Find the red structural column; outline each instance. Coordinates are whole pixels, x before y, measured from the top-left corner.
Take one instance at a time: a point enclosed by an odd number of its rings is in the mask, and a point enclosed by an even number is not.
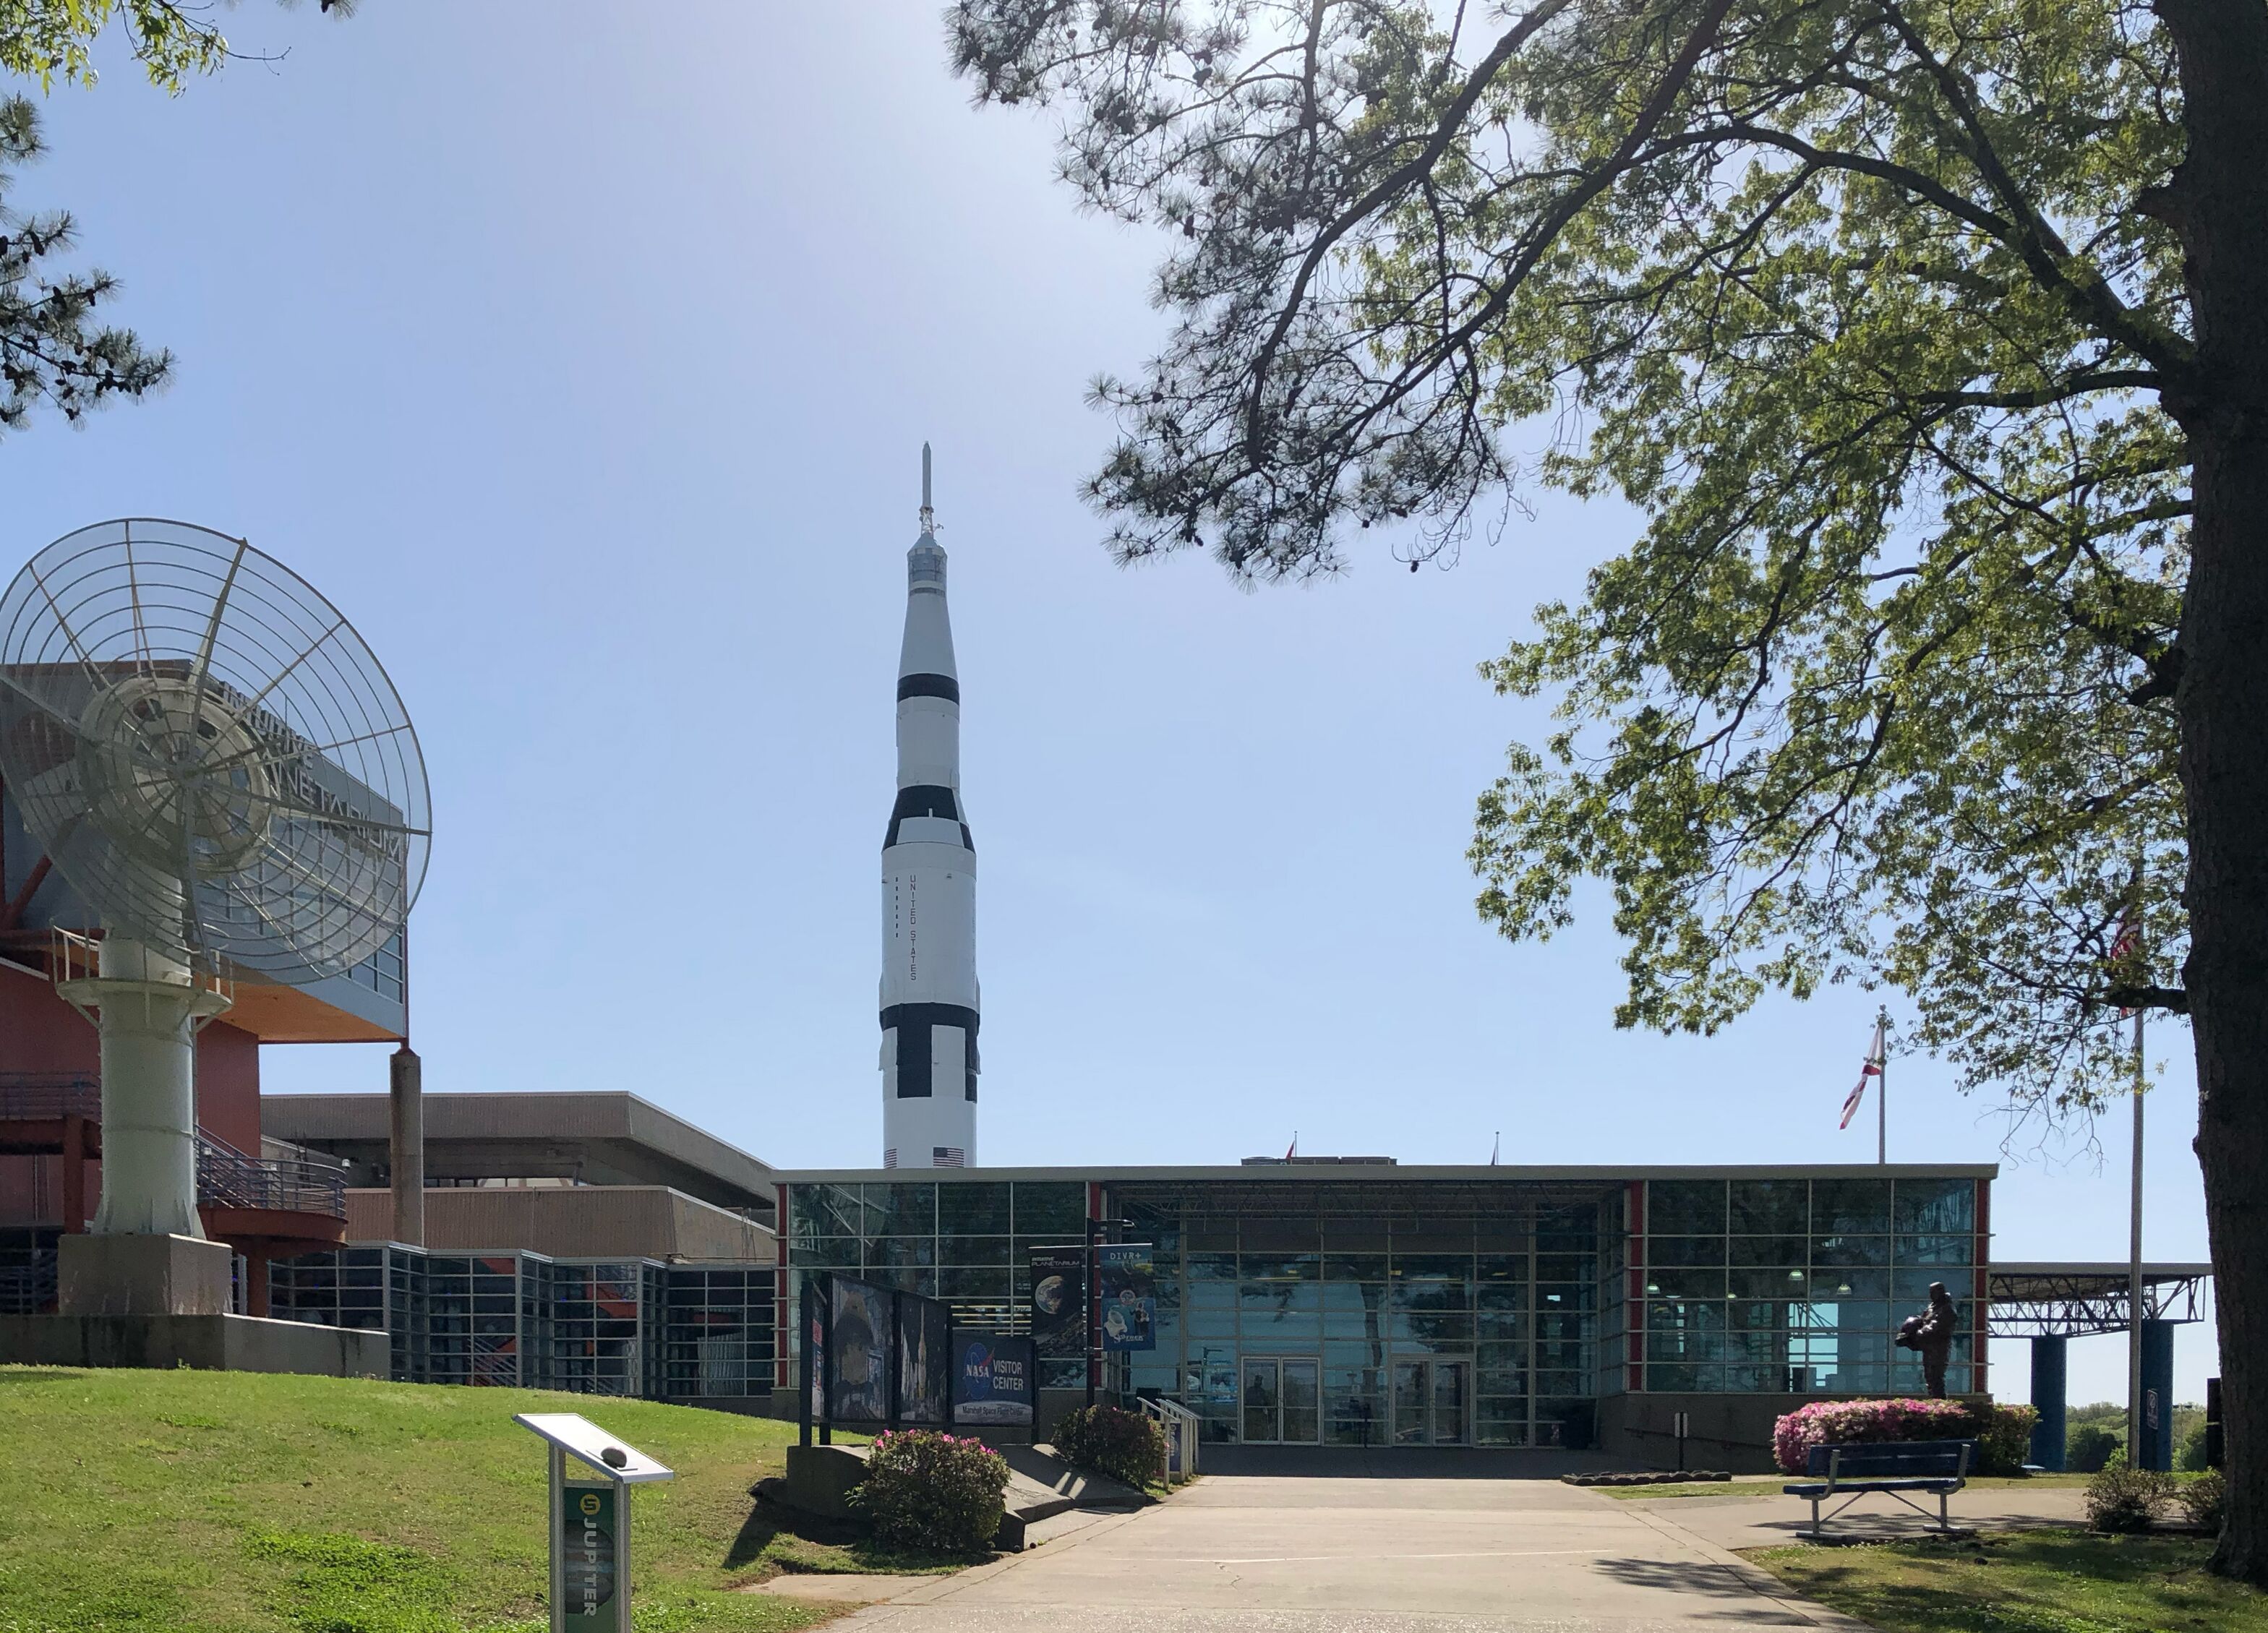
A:
[[[83,1114],[68,1114],[63,1117],[63,1230],[67,1233],[79,1233],[85,1230],[86,1215],[85,1198],[86,1120]]]

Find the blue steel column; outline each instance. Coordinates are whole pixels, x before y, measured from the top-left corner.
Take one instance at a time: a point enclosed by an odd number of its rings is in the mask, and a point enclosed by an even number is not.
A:
[[[2144,1467],[2155,1470],[2170,1470],[2172,1464],[2173,1348],[2175,1322],[2146,1318],[2141,1324],[2143,1431],[2140,1441]]]
[[[2067,1438],[2067,1338],[2060,1335],[2041,1335],[2031,1338],[2031,1401],[2039,1416],[2030,1440],[2029,1461],[2038,1467],[2060,1473],[2065,1469]]]

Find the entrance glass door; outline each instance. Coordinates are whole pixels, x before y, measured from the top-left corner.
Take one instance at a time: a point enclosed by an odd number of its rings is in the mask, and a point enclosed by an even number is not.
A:
[[[1320,1439],[1320,1364],[1312,1357],[1246,1357],[1242,1365],[1241,1438],[1244,1444],[1317,1444]]]
[[[1469,1441],[1469,1362],[1461,1359],[1400,1360],[1394,1365],[1393,1394],[1394,1443],[1405,1445],[1462,1445]]]

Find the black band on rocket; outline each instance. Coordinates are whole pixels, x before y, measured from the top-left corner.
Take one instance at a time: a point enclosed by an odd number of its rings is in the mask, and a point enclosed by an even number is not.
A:
[[[960,703],[960,691],[957,680],[954,677],[932,673],[902,676],[898,680],[897,699],[901,702],[917,697],[934,696]]]
[[[896,1098],[929,1098],[932,1092],[932,1026],[943,1024],[961,1028],[965,1036],[966,1098],[972,1102],[976,1100],[976,1079],[980,1066],[978,1049],[979,1014],[976,1010],[960,1005],[926,1002],[895,1004],[880,1010],[881,1029],[896,1031]]]

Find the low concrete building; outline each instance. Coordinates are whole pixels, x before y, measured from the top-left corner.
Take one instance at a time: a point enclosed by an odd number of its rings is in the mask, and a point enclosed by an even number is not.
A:
[[[769,1226],[776,1202],[770,1166],[636,1095],[622,1092],[432,1092],[423,1096],[424,1166],[427,1188],[498,1188],[539,1181],[582,1187],[663,1186]],[[382,1093],[260,1096],[260,1127],[268,1136],[320,1151],[348,1164],[350,1186],[383,1188],[388,1184],[388,1097]]]

